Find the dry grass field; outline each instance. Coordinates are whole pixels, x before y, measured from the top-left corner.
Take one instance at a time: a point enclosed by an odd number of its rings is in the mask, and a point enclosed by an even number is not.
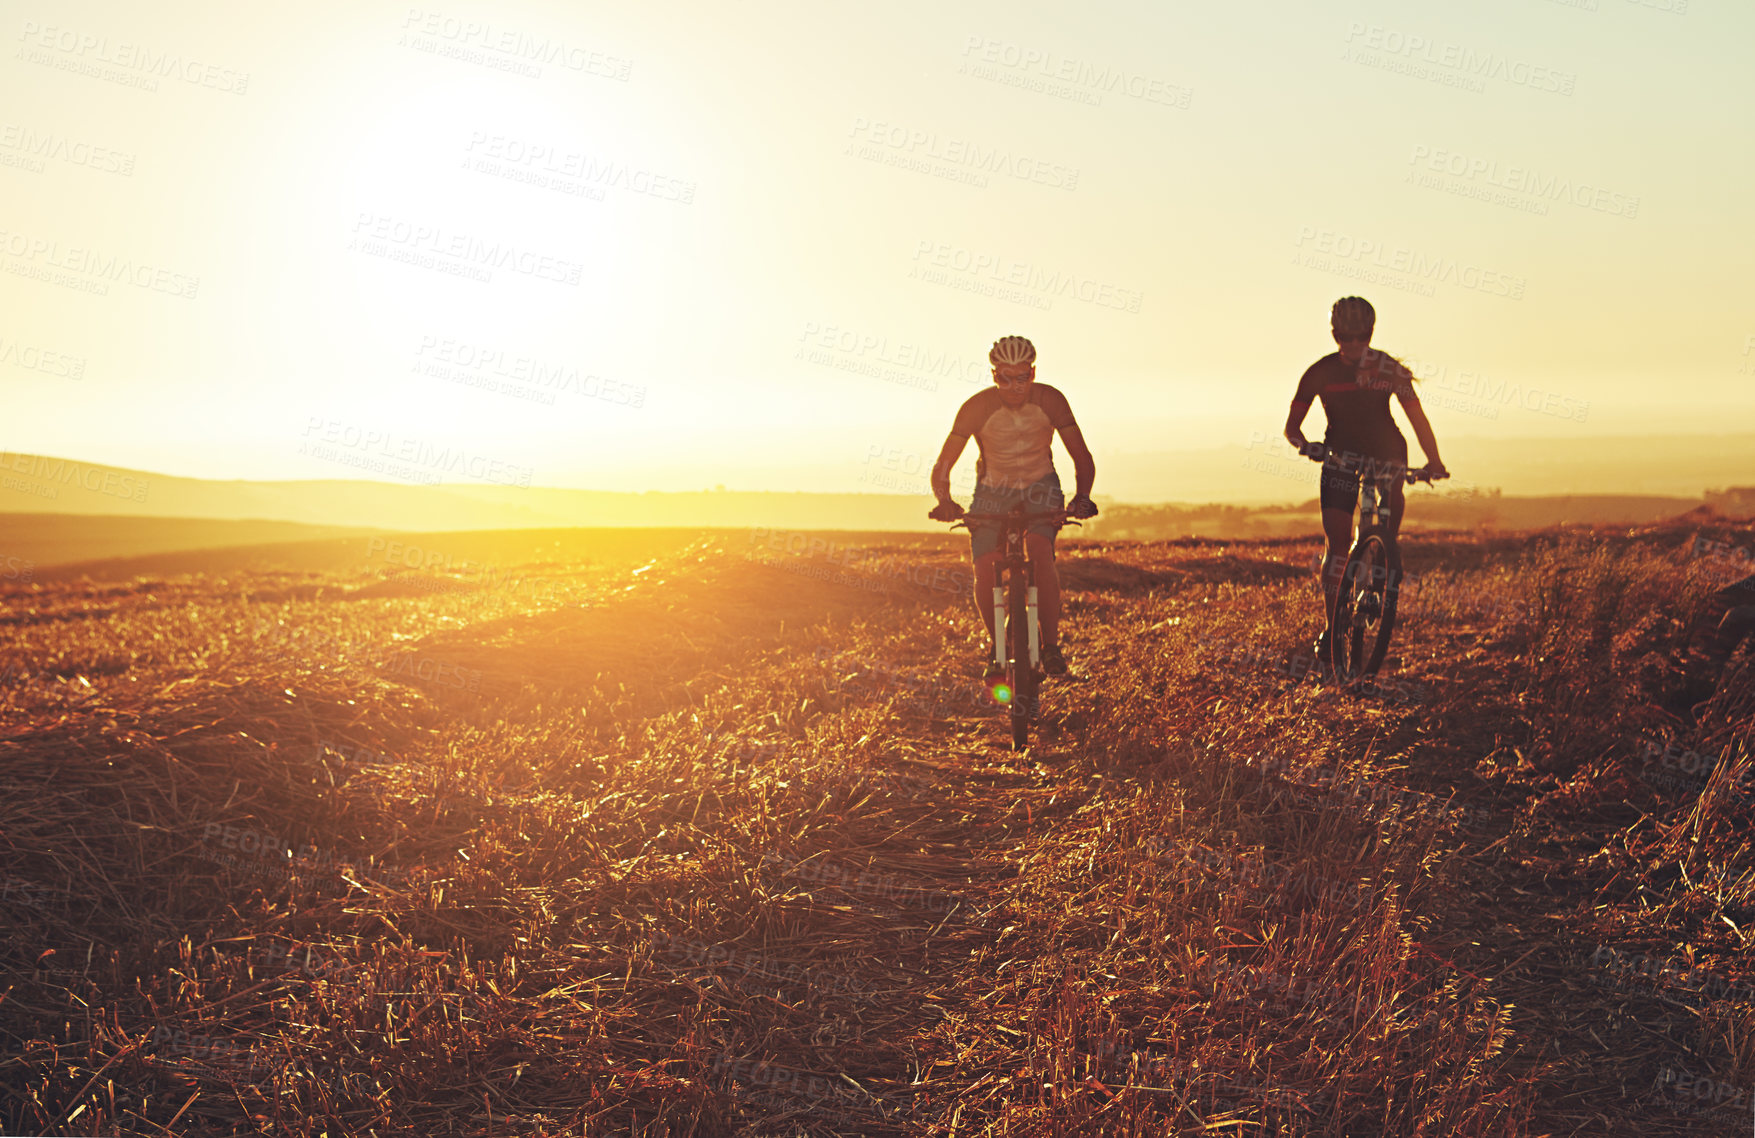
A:
[[[983,688],[962,540],[739,532],[480,571],[430,568],[183,571],[117,581],[42,580],[0,591],[0,1130],[7,1134],[542,1135],[1710,1135],[1750,1133],[1755,1105],[1755,855],[1748,846],[1755,660],[1702,651],[1718,587],[1749,571],[1732,530],[1694,520],[1653,528],[1411,537],[1399,642],[1375,692],[1340,691],[1309,674],[1315,541],[1066,544],[1069,653],[1085,677],[1048,686],[1036,747],[1017,754]]]

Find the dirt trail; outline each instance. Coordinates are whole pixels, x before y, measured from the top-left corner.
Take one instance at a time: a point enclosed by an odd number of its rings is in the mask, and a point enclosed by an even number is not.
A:
[[[194,580],[148,595],[57,592],[18,610],[69,618],[0,628],[22,681],[8,694],[1,911],[29,932],[10,947],[0,1029],[27,1093],[0,1086],[7,1118],[162,1128],[179,1108],[187,1133],[412,1131],[439,1134],[789,1135],[1428,1134],[1740,1134],[1720,1078],[1692,1117],[1653,1081],[1724,1068],[1723,1041],[1755,1037],[1722,1001],[1694,1010],[1641,991],[1599,911],[1618,783],[1564,828],[1577,799],[1505,759],[1544,724],[1508,646],[1452,591],[1440,611],[1410,610],[1387,695],[1339,698],[1295,665],[1310,629],[1306,547],[1099,547],[1067,552],[1069,651],[1090,682],[1051,682],[1033,749],[1012,753],[1002,712],[986,698],[959,552],[825,544],[782,559],[716,538],[633,568],[554,572],[540,603],[519,590],[338,596],[304,579],[212,597]],[[115,853],[79,870],[97,883],[83,910],[58,853],[68,831]],[[285,838],[300,854],[224,849],[228,828]],[[119,1094],[100,1102],[88,1078],[108,1063]],[[140,913],[176,914],[168,933]]]
[[[1749,1103],[1734,1087],[1710,1080],[1711,1059],[1692,1050],[1703,1000],[1666,998],[1636,974],[1635,962],[1603,952],[1590,928],[1592,903],[1604,882],[1570,866],[1567,844],[1511,836],[1519,801],[1485,785],[1442,737],[1429,734],[1423,718],[1451,710],[1428,701],[1410,706],[1382,706],[1384,701],[1353,700],[1349,713],[1372,720],[1372,741],[1405,736],[1407,768],[1394,793],[1457,795],[1469,824],[1443,835],[1443,891],[1416,914],[1426,969],[1486,1006],[1505,1009],[1504,1081],[1519,1082],[1532,1110],[1525,1132],[1533,1134],[1714,1134],[1740,1132]],[[1191,651],[1188,639],[1162,626],[1175,594],[1216,579],[1239,580],[1235,564],[1209,579],[1201,561],[1179,563],[1173,571],[1147,571],[1096,558],[1068,575],[1084,588],[1071,637],[1095,683],[1049,685],[1049,718],[1036,749],[1022,761],[1003,756],[1001,718],[993,713],[938,727],[956,730],[969,759],[1012,772],[1009,783],[965,784],[944,809],[983,821],[960,831],[973,867],[991,870],[995,857],[1012,869],[1050,859],[1069,839],[1055,824],[1153,776],[1139,763],[1114,764],[1084,751],[1077,725],[1100,713],[1106,677],[1139,661],[1141,629],[1156,628],[1169,651]],[[947,1000],[937,1040],[951,1053],[968,1047],[967,1029],[992,1014],[985,995],[1004,986],[994,969],[1004,956],[991,919],[983,930],[963,930],[977,953],[928,997]],[[1472,664],[1447,678],[1465,692],[1474,672],[1494,669],[1494,660],[1473,649],[1475,631],[1452,635],[1427,626],[1417,636]],[[1029,1024],[1020,1023],[996,1040],[1013,1044],[1010,1064],[1028,1068]],[[1284,699],[1331,702],[1317,684],[1287,678],[1277,688]],[[989,914],[1019,907],[1001,880],[983,896]],[[1210,721],[1161,740],[1171,750],[1210,733]],[[1284,582],[1294,574],[1262,569],[1240,574],[1251,586]],[[980,1090],[965,1066],[950,1102]],[[1228,692],[1232,706],[1248,706],[1250,685]],[[1223,694],[1209,706],[1214,718],[1229,714]],[[1091,782],[1092,765],[1105,769],[1107,782]],[[1029,821],[1017,819],[1019,803],[1030,804]],[[916,740],[930,748],[941,733]]]

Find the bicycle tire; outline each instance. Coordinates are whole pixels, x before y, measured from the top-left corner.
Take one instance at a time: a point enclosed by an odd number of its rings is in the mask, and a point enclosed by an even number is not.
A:
[[[1375,675],[1385,656],[1395,627],[1401,570],[1399,551],[1393,537],[1374,532],[1361,536],[1350,553],[1330,617],[1330,662],[1337,680],[1344,683]]]
[[[1013,750],[1022,750],[1028,747],[1029,724],[1035,701],[1035,674],[1030,662],[1027,599],[1028,582],[1024,570],[1013,569],[1008,584],[1007,609],[1008,677],[1011,689],[1010,720]]]

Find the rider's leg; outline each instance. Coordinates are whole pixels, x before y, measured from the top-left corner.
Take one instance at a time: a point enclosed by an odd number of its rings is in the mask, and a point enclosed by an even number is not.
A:
[[[1032,532],[1025,535],[1026,548],[1034,570],[1034,581],[1038,591],[1038,615],[1041,643],[1044,647],[1056,645],[1061,605],[1061,590],[1054,555],[1053,538]]]
[[[1323,563],[1322,579],[1325,599],[1324,625],[1327,626],[1328,614],[1332,613],[1344,573],[1352,538],[1353,514],[1351,510],[1324,508],[1321,513],[1327,546]]]
[[[1397,478],[1386,483],[1382,491],[1385,499],[1390,507],[1391,513],[1389,528],[1391,534],[1399,534],[1399,528],[1405,506],[1405,483],[1403,479]]]
[[[1326,541],[1326,548],[1320,576],[1325,600],[1323,625],[1326,629],[1344,574],[1346,561],[1352,542],[1353,516],[1359,497],[1360,488],[1355,455],[1338,461],[1332,459],[1323,466],[1319,482],[1322,524]]]
[[[990,659],[994,636],[993,588],[995,584],[998,562],[1002,556],[1000,551],[996,550],[975,559],[974,603],[989,634]]]

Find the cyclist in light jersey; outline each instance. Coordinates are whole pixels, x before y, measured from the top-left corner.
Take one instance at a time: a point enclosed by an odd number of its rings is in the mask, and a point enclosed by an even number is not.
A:
[[[1390,530],[1398,530],[1404,507],[1404,480],[1398,475],[1408,462],[1408,447],[1390,411],[1390,394],[1396,396],[1428,460],[1426,472],[1437,478],[1446,475],[1434,434],[1414,389],[1412,373],[1392,356],[1369,347],[1375,320],[1374,308],[1360,296],[1337,299],[1331,310],[1332,335],[1339,349],[1310,366],[1302,376],[1285,424],[1285,438],[1303,454],[1312,450],[1300,428],[1312,403],[1320,397],[1328,426],[1323,444],[1335,453],[1323,462],[1320,485],[1321,515],[1327,546],[1323,569],[1325,614],[1332,612],[1352,539],[1353,517],[1364,476],[1378,483],[1391,512]],[[1326,624],[1317,645],[1318,658],[1326,656],[1330,636]]]
[[[937,503],[928,516],[939,521],[955,520],[965,512],[950,496],[950,474],[971,436],[978,444],[977,482],[970,507],[974,513],[1005,513],[1022,502],[1027,513],[1066,509],[1074,518],[1091,518],[1099,512],[1089,496],[1094,479],[1094,461],[1064,395],[1056,388],[1035,382],[1035,348],[1024,336],[1008,336],[996,341],[989,355],[995,386],[974,394],[961,405],[932,472],[931,483]],[[1054,560],[1055,524],[1032,524],[1024,542],[1035,571],[1043,669],[1050,675],[1065,675],[1068,667],[1057,640],[1062,594]],[[969,523],[975,572],[974,601],[992,640],[994,619],[991,600],[999,558],[999,525],[989,522]],[[1057,430],[1074,464],[1076,492],[1067,504],[1052,459],[1051,443]],[[988,678],[993,680],[997,667],[989,654]]]

